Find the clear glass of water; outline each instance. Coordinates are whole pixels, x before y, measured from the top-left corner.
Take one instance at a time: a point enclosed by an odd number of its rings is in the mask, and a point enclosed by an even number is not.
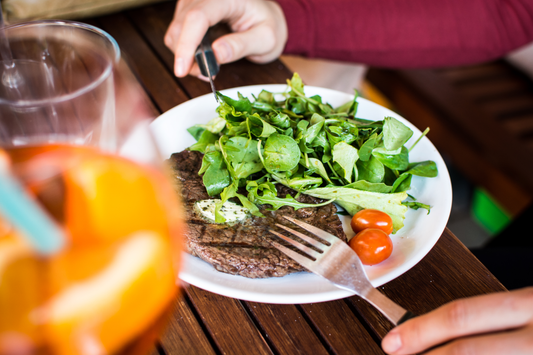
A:
[[[114,139],[115,98],[114,94],[113,71],[120,59],[120,50],[114,39],[102,30],[82,23],[52,20],[25,23],[7,26],[3,30],[4,37],[0,49],[0,137],[0,145],[4,146],[26,144],[31,140],[38,141],[43,137],[47,140],[53,140],[105,147],[113,149],[116,143]]]

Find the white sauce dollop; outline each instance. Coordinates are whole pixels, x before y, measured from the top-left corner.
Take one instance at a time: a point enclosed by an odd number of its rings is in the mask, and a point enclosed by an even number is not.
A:
[[[249,211],[244,207],[236,204],[230,201],[226,201],[222,206],[220,213],[226,219],[226,223],[233,223],[241,221],[249,217]],[[217,203],[221,201],[220,199],[208,199],[195,202],[195,208],[197,213],[202,217],[210,222],[215,223],[215,208]]]

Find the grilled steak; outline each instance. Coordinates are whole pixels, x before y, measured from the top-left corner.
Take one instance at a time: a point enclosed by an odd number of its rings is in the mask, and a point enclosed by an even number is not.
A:
[[[321,228],[346,241],[341,222],[336,212],[336,207],[331,204],[315,208],[303,208],[296,211],[291,207],[285,206],[276,211],[269,211],[265,208],[260,209],[266,218],[252,216],[244,221],[232,225],[210,223],[196,214],[194,207],[194,202],[211,198],[207,193],[202,181],[202,177],[198,175],[202,161],[202,153],[187,150],[173,154],[168,161],[175,174],[177,191],[181,193],[187,219],[188,229],[186,236],[186,243],[189,253],[198,257],[211,264],[219,271],[251,278],[280,277],[294,272],[305,271],[303,267],[270,245],[269,239],[274,237],[267,230],[274,228],[275,223],[283,224],[298,229],[280,216],[287,215]],[[300,195],[297,199],[301,202],[316,204],[324,201],[307,195]],[[283,197],[289,194],[296,196],[294,191],[282,185],[277,185],[278,195]]]

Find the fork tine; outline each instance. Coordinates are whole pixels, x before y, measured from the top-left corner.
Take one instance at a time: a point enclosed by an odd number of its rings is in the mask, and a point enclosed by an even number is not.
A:
[[[286,219],[306,230],[311,233],[328,242],[332,244],[339,240],[338,238],[327,232],[311,225],[306,223],[287,216],[282,216]]]
[[[308,243],[321,250],[322,250],[325,245],[325,244],[314,239],[306,235],[281,224],[276,224],[276,227],[277,226],[300,238],[304,240]]]
[[[322,254],[298,242],[279,233],[273,230],[269,230],[270,232],[271,233],[275,235],[284,240],[298,249],[315,259],[319,258]]]
[[[313,268],[314,261],[305,257],[290,249],[274,241],[271,241],[271,244],[280,251],[288,256],[309,270]]]

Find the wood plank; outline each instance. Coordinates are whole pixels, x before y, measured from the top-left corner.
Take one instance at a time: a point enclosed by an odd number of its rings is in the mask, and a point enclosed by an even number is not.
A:
[[[533,93],[527,93],[520,95],[515,95],[511,97],[499,98],[495,98],[486,102],[481,103],[481,106],[488,112],[498,119],[508,117],[522,113],[533,113]]]
[[[494,277],[450,231],[446,229],[438,242],[425,258],[403,275],[378,288],[382,292],[403,307],[410,310],[416,314],[424,314],[444,304],[456,299],[499,291],[506,291],[505,287]],[[360,313],[376,333],[382,338],[392,327],[390,322],[365,301],[357,297],[353,297],[349,300]]]
[[[171,72],[169,72],[142,37],[136,30],[124,14],[120,13],[98,18],[101,28],[108,32],[118,43],[121,49],[123,57],[161,112],[164,112],[175,106],[188,100],[188,96],[178,84]]]
[[[529,86],[525,81],[518,80],[514,77],[505,77],[489,80],[481,80],[460,85],[456,85],[457,88],[462,94],[467,95],[478,102],[484,100],[504,100],[509,98],[514,95],[520,95],[528,92]]]
[[[224,354],[247,354],[252,352],[254,354],[273,354],[262,334],[257,328],[242,305],[239,300],[212,293],[193,286],[190,286],[184,289],[204,324],[211,337],[216,344],[220,352]]]
[[[448,68],[437,70],[439,74],[445,77],[455,84],[461,84],[470,82],[489,79],[490,80],[506,77],[513,74],[513,71],[501,61],[492,62],[478,65],[476,65]]]
[[[306,315],[320,334],[322,339],[327,343],[330,348],[330,352],[334,354],[384,354],[380,347],[368,332],[344,300],[338,300],[334,301],[300,305]]]
[[[193,312],[189,307],[185,299],[184,290],[181,295],[177,297],[174,303],[170,320],[166,330],[160,338],[161,345],[166,355],[186,355],[205,355],[216,354],[208,338],[207,338],[201,325],[196,318]],[[189,287],[183,284],[182,287]]]
[[[284,305],[246,302],[247,307],[265,334],[269,342],[277,354],[300,354],[304,355],[308,354],[319,355],[328,353],[324,346],[295,305]]]
[[[502,125],[508,130],[514,134],[518,137],[529,134],[533,131],[533,111],[532,113],[514,116],[506,119],[502,120]]]

